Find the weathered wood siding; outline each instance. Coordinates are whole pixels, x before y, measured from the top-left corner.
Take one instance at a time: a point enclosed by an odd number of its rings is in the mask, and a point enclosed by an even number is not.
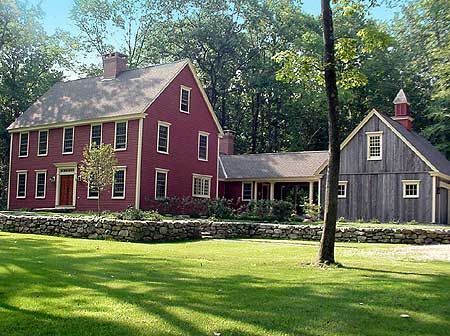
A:
[[[387,126],[376,116],[374,115],[367,123],[343,149],[341,153],[340,181],[347,181],[347,197],[338,199],[338,216],[350,220],[362,219],[366,220],[377,219],[383,222],[394,220],[404,222],[414,220],[420,222],[432,222],[432,178],[429,173],[431,169]],[[382,131],[382,160],[374,161],[367,160],[367,137],[366,132],[374,131]],[[407,199],[403,198],[403,187],[402,180],[420,180],[419,198]],[[325,196],[325,176],[322,182],[322,191]]]
[[[439,218],[438,219],[439,223],[446,224],[450,224],[448,220],[448,213],[450,205],[449,195],[449,191],[448,190],[444,188],[440,188],[439,191],[437,205],[438,203],[438,208],[437,210],[439,214]]]

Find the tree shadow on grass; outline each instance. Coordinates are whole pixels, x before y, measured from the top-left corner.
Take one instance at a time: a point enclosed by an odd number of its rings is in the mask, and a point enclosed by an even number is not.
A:
[[[151,245],[148,253],[104,253],[94,248],[79,250],[66,239],[34,239],[27,237],[0,250],[0,335],[53,335],[212,335],[214,330],[226,335],[320,335],[325,334],[348,335],[408,335],[412,334],[445,335],[450,327],[448,319],[450,315],[450,278],[447,274],[433,275],[347,266],[344,270],[331,270],[333,276],[321,277],[320,270],[315,280],[297,281],[242,274],[215,275],[217,265],[193,259],[174,257],[161,258],[151,255]],[[404,320],[399,316],[405,311],[412,317]],[[354,272],[351,283],[347,281],[348,272]],[[22,307],[21,299],[33,307]],[[298,270],[305,272],[317,270]]]

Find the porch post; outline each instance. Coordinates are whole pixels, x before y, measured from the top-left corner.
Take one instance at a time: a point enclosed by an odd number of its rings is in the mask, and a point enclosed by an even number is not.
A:
[[[309,182],[309,203],[312,204],[313,204],[313,200],[314,200],[313,196],[314,186],[314,182]]]
[[[321,206],[321,180],[319,177],[318,184],[318,205]]]
[[[258,187],[257,189],[258,182],[256,181],[254,181],[254,188],[253,199],[256,200],[257,200],[257,193]]]
[[[270,182],[270,200],[274,200],[274,192],[275,182]]]

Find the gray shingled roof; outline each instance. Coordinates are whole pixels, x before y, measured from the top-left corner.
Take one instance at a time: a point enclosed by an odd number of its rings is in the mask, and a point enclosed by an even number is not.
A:
[[[390,117],[380,113],[384,120],[395,128],[406,140],[410,142],[413,147],[418,151],[433,165],[442,173],[450,176],[450,161],[438,150],[427,140],[422,136],[414,132],[408,130],[399,123],[390,118]]]
[[[219,178],[234,179],[287,178],[297,178],[314,176],[321,165],[328,160],[328,151],[305,151],[303,152],[273,153],[238,155],[220,155],[220,163]]]
[[[10,125],[8,129],[12,129],[86,120],[108,117],[120,116],[130,114],[141,113],[188,63],[187,59],[178,62],[125,71],[115,79],[109,80],[104,80],[100,77],[93,77],[65,82],[58,82]]]

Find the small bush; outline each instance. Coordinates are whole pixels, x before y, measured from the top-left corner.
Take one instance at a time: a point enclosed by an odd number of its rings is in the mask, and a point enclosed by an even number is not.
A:
[[[232,203],[232,202],[233,201],[222,198],[223,199],[212,200],[208,205],[208,217],[212,217],[212,216],[223,219],[230,219],[234,217],[234,211]]]
[[[145,219],[151,221],[159,221],[163,220],[163,216],[156,211],[152,210],[150,211],[146,211],[145,214]]]
[[[305,202],[303,207],[304,209],[305,217],[313,221],[317,221],[319,219],[320,215],[321,209],[320,205],[312,204],[308,202]]]
[[[143,220],[145,219],[145,215],[144,211],[131,207],[130,207],[125,210],[117,215],[118,220],[119,219],[126,220]]]
[[[370,220],[370,223],[375,224],[379,224],[380,222],[380,220],[376,218],[374,218]]]
[[[294,207],[292,203],[285,201],[273,201],[272,204],[272,215],[275,219],[280,220],[287,220],[290,218],[294,211]]]
[[[340,217],[338,220],[339,223],[345,223],[346,221],[347,220],[343,217]]]

